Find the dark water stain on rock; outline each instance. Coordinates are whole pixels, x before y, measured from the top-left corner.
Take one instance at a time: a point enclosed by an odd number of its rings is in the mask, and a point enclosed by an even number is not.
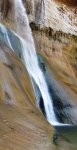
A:
[[[6,63],[4,63],[5,66],[12,70],[14,69],[14,65],[12,64],[10,65]]]
[[[1,11],[4,18],[6,18],[8,14],[9,10],[11,10],[12,4],[11,6],[11,2],[8,0],[2,0],[1,3]]]
[[[11,98],[8,92],[6,90],[5,93],[6,98],[10,100]]]

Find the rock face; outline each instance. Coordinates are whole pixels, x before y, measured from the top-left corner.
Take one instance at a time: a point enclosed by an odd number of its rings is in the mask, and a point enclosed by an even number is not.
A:
[[[0,144],[0,149],[2,150],[6,149],[11,150],[15,149],[16,150],[26,150],[24,149],[31,150],[35,150],[44,149],[49,150],[53,149],[53,145],[51,141],[53,134],[50,134],[54,131],[53,130],[50,126],[45,120],[41,112],[36,108],[34,98],[33,92],[30,80],[27,72],[22,64],[19,59],[15,56],[13,52],[9,50],[5,44],[4,43],[4,48],[2,45],[2,49],[0,47],[0,137],[1,135]],[[6,47],[6,51],[3,51],[3,50]]]
[[[77,1],[75,0],[67,0],[69,1],[65,0],[56,0],[59,2],[72,7],[76,7],[77,5]]]
[[[37,52],[45,59],[46,65],[48,65],[49,72],[51,77],[53,73],[54,78],[58,83],[64,90],[66,94],[69,98],[70,103],[76,107],[76,111],[71,113],[73,118],[72,121],[73,124],[77,124],[77,119],[76,115],[77,107],[77,11],[75,7],[68,7],[65,1],[58,3],[58,1],[49,0],[43,1],[45,0],[23,0],[24,4],[27,9],[27,13],[30,21],[30,25],[32,29],[36,47]],[[0,49],[0,62],[1,67],[0,76],[0,88],[2,92],[0,94],[1,103],[0,108],[0,119],[2,123],[0,125],[2,139],[0,142],[0,149],[2,150],[6,148],[12,150],[12,149],[21,150],[27,149],[28,150],[52,150],[57,149],[57,147],[53,149],[53,145],[51,140],[53,136],[53,130],[50,126],[44,119],[42,115],[36,108],[34,103],[35,99],[33,94],[29,92],[31,84],[28,75],[23,66],[17,58],[12,52],[5,52]],[[14,1],[10,0],[0,0],[0,22],[4,24],[10,28],[15,30],[14,21],[15,21],[14,6]],[[61,144],[57,146],[59,150],[65,150],[63,149],[70,150],[76,150],[77,147],[72,145],[65,141],[65,139],[61,140]],[[24,77],[25,84],[22,82]],[[52,132],[51,137],[50,136],[50,131]],[[73,6],[75,4],[69,3]],[[5,82],[7,80],[8,84]],[[17,79],[21,79],[20,81]],[[9,113],[10,110],[10,115]]]
[[[77,12],[76,8],[72,7],[68,7],[64,5],[61,3],[60,4],[52,0],[43,1],[45,0],[33,0],[31,1],[27,0],[23,0],[24,3],[26,7],[30,22],[30,25],[32,29],[35,40],[36,48],[38,52],[44,52],[46,56],[52,57],[52,56],[56,57],[57,54],[58,58],[60,56],[64,61],[64,57],[68,57],[67,56],[75,61],[76,61],[76,56],[77,40],[76,35],[77,37]],[[1,1],[1,21],[9,27],[14,29],[14,19],[15,21],[14,6],[13,1],[9,0],[6,0],[6,3],[5,1]]]
[[[35,1],[37,0],[33,1],[31,5],[33,9],[31,10],[33,11],[28,14],[30,21],[30,25],[32,29],[35,41],[36,47],[38,53],[43,56],[47,63],[51,71],[51,73],[53,69],[53,73],[55,77],[59,82],[59,84],[61,83],[64,88],[67,89],[66,93],[70,98],[69,98],[71,102],[72,103],[77,107],[77,63],[77,19],[77,9],[74,5],[73,1],[68,1],[71,6],[72,4],[72,7],[68,7],[66,1],[63,1],[63,3],[58,3],[57,1],[49,0],[43,1],[45,0]],[[77,120],[76,111],[74,115],[76,117],[74,121],[74,123],[77,123]],[[26,6],[28,5],[26,2]],[[66,5],[63,4],[65,3]],[[52,77],[52,73],[51,74]]]

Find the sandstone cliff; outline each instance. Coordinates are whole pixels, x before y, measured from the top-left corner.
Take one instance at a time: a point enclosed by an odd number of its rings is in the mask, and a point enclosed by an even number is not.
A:
[[[4,43],[4,49],[6,46],[6,51],[3,51],[3,45],[1,50],[1,47],[0,50],[0,138],[0,149],[2,150],[6,149],[11,150],[15,149],[16,150],[26,150],[24,149],[31,150],[38,150],[47,149],[45,150],[53,149],[53,146],[51,141],[53,134],[53,130],[50,126],[45,120],[41,112],[36,108],[34,98],[33,92],[30,80],[28,74],[23,65],[20,61],[14,54],[14,53],[10,51],[6,45]]]
[[[57,149],[57,146],[53,148],[53,129],[46,121],[41,113],[36,107],[34,103],[35,98],[32,92],[30,94],[29,90],[32,91],[30,80],[27,73],[24,68],[24,67],[18,58],[10,51],[4,52],[0,50],[1,71],[0,74],[0,88],[2,92],[0,93],[1,103],[0,108],[1,122],[0,127],[1,125],[1,130],[0,135],[1,133],[2,138],[0,142],[0,146],[1,150],[7,148],[11,150],[14,149],[18,150],[25,149],[29,150],[44,149],[44,150]],[[77,11],[75,7],[68,7],[66,2],[58,3],[62,1],[40,0],[23,0],[24,4],[27,9],[27,13],[30,21],[30,25],[32,29],[36,47],[37,52],[43,57],[45,61],[45,65],[47,66],[51,77],[53,75],[55,79],[61,87],[59,90],[60,92],[62,87],[63,88],[71,104],[75,106],[77,111]],[[0,0],[0,22],[4,24],[8,27],[15,30],[14,22],[15,23],[14,5],[12,0]],[[77,147],[73,145],[68,143],[65,138],[64,140],[60,139],[60,145],[58,145],[58,149],[64,150],[65,149],[70,150],[74,149],[75,150],[77,149]],[[76,110],[74,113],[72,110],[71,121],[73,124],[77,124]],[[23,77],[25,82],[23,84]],[[4,81],[8,81],[8,84],[5,82]],[[19,82],[19,78],[21,79]],[[12,65],[11,67],[10,62]],[[6,77],[5,75],[6,72]],[[9,113],[10,110],[10,115]]]
[[[62,4],[61,1],[45,0],[47,1],[42,0],[38,1],[38,0],[31,1],[33,2],[28,4],[26,0],[26,5],[27,9],[30,4],[31,6],[31,12],[28,13],[28,14],[30,21],[30,25],[32,29],[35,41],[37,52],[43,56],[50,67],[51,73],[53,69],[54,75],[55,77],[56,75],[56,79],[60,80],[60,81],[64,86],[67,90],[67,95],[71,95],[69,96],[72,97],[72,101],[74,101],[76,106],[77,106],[77,100],[76,102],[77,92],[77,9],[75,6],[76,2],[76,0],[74,4],[73,1],[68,1],[68,3],[65,1],[64,0]]]

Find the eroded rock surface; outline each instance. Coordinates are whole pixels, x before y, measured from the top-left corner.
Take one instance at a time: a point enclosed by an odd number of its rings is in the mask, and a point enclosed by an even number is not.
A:
[[[0,92],[1,102],[0,116],[1,122],[0,127],[1,133],[0,131],[1,137],[0,146],[1,150],[6,149],[4,148],[11,149],[21,150],[27,149],[32,150],[40,149],[40,150],[44,149],[48,150],[51,149],[55,149],[52,144],[53,130],[49,125],[44,119],[42,115],[37,109],[34,104],[35,98],[31,91],[30,94],[30,89],[32,90],[30,81],[26,71],[23,66],[14,54],[10,51],[4,52],[2,47],[0,51],[1,70],[0,73],[0,84],[1,94]],[[67,95],[69,92],[69,96],[73,98],[69,101],[77,107],[77,51],[77,11],[75,7],[68,7],[65,1],[63,5],[63,3],[59,3],[55,1],[47,0],[44,3],[44,0],[23,0],[24,3],[27,9],[27,13],[30,21],[30,25],[32,29],[36,47],[38,53],[43,56],[46,62],[49,67],[50,74],[52,77],[52,71],[56,81],[57,79],[59,84],[60,82],[63,87],[67,90]],[[15,30],[15,22],[14,5],[13,1],[9,0],[4,1],[2,0],[0,2],[0,22],[4,24],[10,28]],[[60,146],[59,144],[57,149],[65,150],[63,149],[72,150],[76,150],[77,148],[75,145],[69,144],[69,142],[64,142],[68,139],[61,140]],[[76,121],[72,123],[76,123]],[[50,136],[51,133],[51,138]]]
[[[51,141],[53,133],[52,135],[53,130],[50,126],[45,120],[41,112],[36,108],[35,103],[33,92],[30,80],[27,72],[22,64],[18,58],[10,51],[2,51],[4,50],[0,48],[0,138],[0,149],[2,150],[6,149],[11,150],[15,149],[18,150],[26,150],[24,149],[31,150],[38,150],[47,149],[45,150],[53,149],[53,145]]]

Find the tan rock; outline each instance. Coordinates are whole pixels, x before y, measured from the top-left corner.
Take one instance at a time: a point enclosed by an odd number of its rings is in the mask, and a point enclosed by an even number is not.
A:
[[[31,84],[28,76],[26,71],[25,71],[24,67],[17,58],[12,52],[6,52],[0,51],[0,58],[1,63],[0,64],[1,68],[0,75],[0,87],[1,91],[0,96],[1,99],[0,112],[1,117],[0,118],[1,122],[0,127],[1,131],[0,133],[2,138],[0,140],[0,149],[2,150],[6,148],[12,150],[12,149],[21,150],[27,149],[28,150],[36,150],[40,149],[40,150],[44,149],[48,150],[52,149],[57,149],[57,147],[53,147],[52,141],[53,133],[53,129],[45,120],[42,114],[39,112],[34,103],[35,99],[32,91]],[[37,52],[41,54],[45,59],[49,67],[50,71],[53,71],[55,78],[61,82],[65,87],[70,94],[71,97],[73,97],[73,103],[77,105],[77,66],[76,58],[77,59],[76,53],[77,47],[77,14],[75,8],[69,8],[61,3],[60,4],[50,0],[46,0],[45,3],[41,0],[35,0],[31,1],[27,0],[24,0],[25,5],[27,8],[27,12],[29,17],[30,23],[35,41]],[[0,1],[0,5],[2,6],[1,13],[0,22],[11,28],[15,30],[14,22],[15,20],[14,7],[13,2],[11,5],[10,1]],[[60,143],[58,146],[59,150],[76,150],[77,146],[66,142],[66,139],[60,139]],[[8,2],[8,6],[7,3]]]
[[[4,51],[0,49],[0,138],[0,149],[2,150],[6,149],[11,150],[15,149],[16,150],[26,150],[24,149],[31,150],[40,150],[44,149],[49,150],[53,149],[53,145],[51,141],[53,134],[53,128],[47,123],[42,114],[36,107],[35,104],[34,96],[32,91],[33,91],[29,77],[27,72],[22,64],[18,58],[10,51]]]

